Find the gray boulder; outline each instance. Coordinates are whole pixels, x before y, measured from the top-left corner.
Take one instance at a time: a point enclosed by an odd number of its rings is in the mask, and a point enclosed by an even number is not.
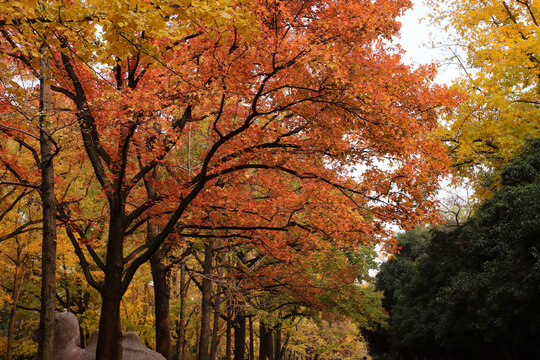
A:
[[[94,331],[91,336],[86,347],[83,350],[80,346],[80,338],[79,323],[77,318],[73,313],[67,312],[55,313],[55,324],[54,357],[55,360],[95,360],[98,334],[98,330]],[[122,342],[123,360],[166,360],[162,355],[154,351],[143,346],[140,341],[138,334],[134,332],[128,332],[123,335]],[[32,338],[37,341],[39,328],[35,328]]]

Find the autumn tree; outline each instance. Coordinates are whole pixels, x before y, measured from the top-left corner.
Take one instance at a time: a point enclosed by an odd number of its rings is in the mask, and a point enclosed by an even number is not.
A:
[[[120,303],[138,269],[167,241],[174,241],[176,231],[187,228],[206,229],[221,223],[214,205],[221,202],[232,220],[223,230],[293,229],[321,243],[332,241],[364,246],[375,242],[392,249],[384,224],[397,224],[407,227],[429,214],[439,177],[446,172],[445,154],[439,143],[430,137],[441,107],[452,102],[446,91],[430,84],[435,70],[431,66],[412,69],[400,63],[400,51],[388,41],[399,32],[397,18],[410,4],[402,1],[382,0],[374,2],[311,1],[305,2],[215,2],[182,7],[160,2],[115,3],[96,1],[79,4],[55,2],[26,11],[17,2],[4,5],[6,15],[0,24],[7,34],[2,41],[16,43],[7,56],[31,72],[36,63],[24,59],[37,56],[33,42],[26,40],[47,31],[47,49],[51,57],[51,89],[66,100],[68,112],[79,127],[79,137],[100,193],[95,198],[105,220],[97,225],[85,221],[85,210],[65,202],[57,208],[88,280],[101,293],[102,303],[97,359],[120,359]],[[199,151],[190,158],[194,168],[186,170],[186,158],[181,156],[189,140],[188,128],[205,139]],[[282,197],[271,186],[266,199],[257,200],[247,186],[233,186],[238,183],[255,184],[283,184]],[[307,202],[311,204],[309,217],[299,216],[293,204]],[[90,258],[104,274],[104,282],[97,281],[90,269]],[[157,226],[155,233],[144,237],[141,229],[149,220]],[[287,238],[275,235],[276,252]],[[154,186],[157,197],[146,191],[144,181]],[[359,176],[348,176],[352,166],[359,166]],[[103,231],[96,237],[91,236],[97,226]],[[89,245],[102,242],[100,251]],[[151,176],[154,171],[167,175]]]
[[[489,188],[500,183],[500,171],[518,151],[529,136],[538,136],[540,130],[538,118],[540,61],[538,47],[538,40],[540,9],[538,4],[528,0],[480,1],[470,1],[455,0],[446,2],[430,1],[436,13],[436,19],[447,26],[448,34],[453,35],[451,42],[458,45],[458,56],[465,71],[463,76],[456,81],[455,87],[466,94],[466,99],[454,113],[448,118],[449,124],[448,132],[443,136],[448,145],[454,166],[458,175],[471,178],[479,188]]]

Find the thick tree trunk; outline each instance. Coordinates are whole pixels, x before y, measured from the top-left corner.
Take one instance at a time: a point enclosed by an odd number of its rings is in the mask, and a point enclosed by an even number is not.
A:
[[[170,288],[167,279],[167,269],[165,264],[165,260],[167,252],[166,248],[162,247],[150,258],[152,276],[154,289],[155,313],[156,343],[156,351],[160,353],[167,359],[171,359],[170,323],[170,314],[169,310],[170,294]],[[149,221],[147,228],[147,240],[150,241],[156,237],[159,231],[156,225]]]
[[[120,325],[120,308],[121,296],[119,296],[117,291],[110,289],[106,289],[111,282],[105,281],[105,289],[102,296],[103,303],[102,303],[100,320],[99,324],[98,345],[96,352],[96,360],[122,360],[122,350],[120,344],[122,333]]]
[[[245,349],[246,327],[246,319],[242,312],[238,312],[236,316],[233,325],[234,323],[234,360],[245,360]]]
[[[198,360],[208,360],[210,337],[210,325],[212,306],[211,302],[212,292],[212,279],[211,279],[213,271],[213,243],[209,240],[205,245],[205,255],[203,267],[202,294],[201,317],[201,322],[198,355]]]
[[[49,63],[46,46],[42,45],[40,49],[42,56],[41,60],[40,87],[40,131],[41,165],[42,178],[41,183],[41,197],[43,212],[42,267],[41,295],[40,328],[38,348],[38,360],[53,360],[54,336],[55,297],[56,293],[55,283],[56,269],[56,206],[54,190],[54,170],[53,161],[54,153],[48,118],[52,101],[50,84],[48,79]]]
[[[99,325],[98,344],[96,352],[96,360],[122,360],[122,350],[120,343],[122,335],[120,321],[120,305],[123,294],[122,282],[123,268],[123,249],[124,229],[122,221],[123,217],[123,207],[120,200],[115,199],[111,201],[110,210],[109,236],[107,246],[107,252],[105,270],[105,278],[102,295],[102,304]]]
[[[274,360],[280,360],[279,353],[280,353],[281,339],[281,335],[279,327],[277,328],[275,328],[273,332],[274,334],[274,339],[273,337],[274,343]]]
[[[275,333],[274,338],[274,359],[277,360],[282,360],[281,343],[281,326],[280,328],[279,326],[275,328],[274,333]]]
[[[273,343],[272,330],[265,324],[261,320],[260,325],[260,341],[259,356],[259,360],[274,360],[273,351]]]

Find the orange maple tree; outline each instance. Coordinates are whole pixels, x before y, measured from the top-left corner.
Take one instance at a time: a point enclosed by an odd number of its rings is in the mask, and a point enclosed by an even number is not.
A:
[[[101,17],[86,16],[78,21],[58,20],[51,11],[26,23],[40,24],[48,29],[48,50],[51,54],[51,89],[64,99],[79,129],[80,143],[84,146],[85,160],[92,167],[92,176],[99,184],[99,195],[94,198],[105,220],[97,225],[83,219],[89,212],[64,201],[57,208],[90,283],[102,294],[102,305],[97,359],[120,359],[120,302],[136,272],[167,240],[189,230],[204,233],[259,236],[259,244],[275,256],[294,260],[287,242],[322,248],[331,240],[334,246],[361,246],[377,242],[391,250],[393,246],[386,226],[393,223],[407,228],[421,218],[429,217],[440,176],[446,173],[447,162],[443,147],[429,135],[437,125],[438,112],[454,101],[450,92],[431,83],[435,70],[433,65],[414,69],[401,63],[400,50],[390,42],[400,28],[396,19],[411,3],[397,0],[315,1],[257,1],[235,3],[235,12],[249,15],[252,26],[247,30],[227,21],[192,22],[189,35],[174,40],[166,31],[156,32],[125,25],[99,27]],[[31,71],[33,64],[27,41],[13,47],[10,43],[20,39],[21,24],[4,20],[2,46],[12,60]],[[159,6],[146,3],[142,9],[135,7],[128,10],[144,19],[144,11],[163,11]],[[89,270],[90,259],[104,272],[104,282],[97,281]],[[148,220],[159,228],[149,239],[141,235]],[[171,29],[183,20],[177,16],[163,18]],[[105,42],[104,47],[87,51],[92,41]]]

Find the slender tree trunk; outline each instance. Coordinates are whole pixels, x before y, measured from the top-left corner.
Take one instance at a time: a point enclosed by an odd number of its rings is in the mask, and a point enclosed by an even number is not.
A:
[[[282,344],[280,351],[280,359],[284,359],[286,358],[286,354],[290,351],[287,350],[290,338],[290,336],[287,332],[284,342]]]
[[[253,323],[253,318],[251,315],[249,318],[249,358],[250,360],[254,360],[254,342]]]
[[[13,283],[13,287],[12,302],[10,311],[10,315],[8,323],[7,353],[7,360],[12,360],[13,356],[14,329],[14,325],[16,316],[16,312],[20,289],[23,279],[23,275],[19,273],[19,267],[21,264],[21,249],[19,246],[17,249],[17,256],[15,266],[15,271]]]
[[[181,320],[177,319],[175,323],[175,331],[177,336],[177,340],[175,344],[175,347],[174,356],[173,360],[180,360],[181,358],[181,348],[182,344],[180,328],[181,326]]]
[[[16,302],[14,302],[10,310],[10,315],[8,325],[7,351],[7,352],[6,356],[7,360],[12,360],[13,356],[13,351],[14,329],[14,324],[16,313]],[[15,288],[13,298],[15,298],[18,294],[18,290],[16,289]],[[16,277],[14,281],[16,283],[18,279]]]
[[[234,360],[245,360],[245,349],[246,327],[246,318],[242,312],[237,312],[234,322]]]
[[[226,340],[226,360],[232,360],[232,308],[231,304],[229,299],[229,301],[227,301],[227,309]]]
[[[200,341],[200,318],[196,318],[195,323],[195,332],[196,336],[195,343],[197,347],[196,350],[198,356],[198,348]],[[196,315],[198,313],[197,311]]]
[[[170,314],[169,310],[170,296],[170,287],[167,280],[167,269],[165,264],[165,260],[168,249],[162,246],[150,259],[152,276],[154,288],[155,314],[156,342],[156,351],[160,353],[167,359],[171,359],[170,323]],[[156,237],[160,231],[154,223],[149,222],[147,226],[147,240],[150,241]]]
[[[122,282],[123,268],[123,250],[124,228],[122,223],[124,210],[120,199],[112,199],[110,207],[109,239],[108,237],[105,271],[105,278],[102,295],[102,304],[99,325],[98,344],[96,352],[96,360],[122,360],[122,356],[121,339],[122,335],[120,323],[120,305],[123,294]]]
[[[213,243],[209,240],[205,245],[205,255],[203,267],[202,294],[201,317],[201,323],[198,354],[198,360],[208,360],[210,336],[210,325],[212,306],[211,302],[212,292],[212,279],[211,279],[213,271]]]
[[[180,311],[179,318],[177,321],[177,355],[176,360],[184,360],[185,356],[185,335],[186,313],[186,304],[187,288],[186,284],[185,263],[184,265],[185,260],[182,260],[180,270]]]
[[[264,345],[264,326],[262,320],[260,320],[259,323],[259,360],[266,360],[266,355]]]
[[[154,254],[150,259],[152,277],[154,286],[154,308],[156,335],[156,351],[160,353],[167,359],[171,359],[170,316],[169,303],[170,305],[170,287],[167,278],[168,273],[166,265],[166,258],[170,248],[162,245]],[[149,221],[147,225],[147,243],[150,244],[159,233],[159,228],[153,221]],[[158,194],[153,183],[145,177],[144,183],[149,198],[155,202],[158,198]],[[154,179],[158,177],[156,169],[148,176]],[[117,82],[119,87],[121,87],[121,77],[119,77]]]
[[[40,49],[42,55],[40,65],[40,127],[41,171],[42,175],[41,184],[41,197],[43,212],[42,267],[41,295],[40,328],[38,348],[38,360],[53,360],[54,338],[55,299],[56,291],[55,285],[56,267],[56,206],[54,190],[54,168],[53,164],[54,150],[54,145],[50,136],[49,120],[48,118],[52,102],[50,85],[48,75],[50,71],[47,48],[44,43]]]
[[[221,301],[220,298],[221,289],[221,285],[218,285],[217,289],[215,293],[214,301],[213,314],[213,320],[212,339],[210,349],[210,360],[217,360],[217,352],[220,338],[219,333],[219,319],[221,315],[220,306]]]

